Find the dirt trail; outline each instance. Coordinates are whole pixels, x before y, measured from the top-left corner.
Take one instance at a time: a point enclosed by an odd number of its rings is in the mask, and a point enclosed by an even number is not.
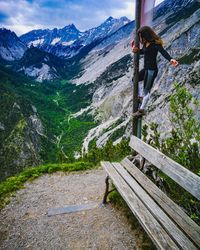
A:
[[[13,250],[18,249],[24,249],[35,250],[46,249],[50,250],[57,249],[77,250],[81,249],[98,249],[102,250],[107,249],[121,250],[126,249],[136,249],[135,245],[136,237],[130,227],[127,223],[125,217],[109,204],[105,207],[99,207],[91,210],[59,215],[48,217],[47,212],[49,208],[63,207],[67,205],[78,204],[83,204],[95,202],[101,203],[105,187],[105,172],[102,169],[67,175],[63,173],[55,173],[51,175],[45,175],[31,182],[26,182],[26,188],[18,191],[11,201],[0,213],[0,249]]]

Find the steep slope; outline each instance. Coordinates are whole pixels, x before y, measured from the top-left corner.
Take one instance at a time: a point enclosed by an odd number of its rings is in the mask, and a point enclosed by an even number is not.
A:
[[[0,28],[0,58],[1,58],[5,60],[12,61],[18,59],[20,59],[23,55],[27,48],[22,42],[16,35],[15,33],[9,30],[2,28]]]
[[[88,87],[82,85],[78,87],[65,80],[58,80],[44,83],[36,82],[27,77],[15,72],[4,66],[0,65],[0,104],[1,108],[0,121],[0,180],[19,172],[25,167],[37,165],[42,162],[55,163],[73,159],[75,152],[79,152],[83,141],[90,129],[96,125],[91,117],[85,116],[74,118],[70,114],[76,112],[82,108],[87,107],[93,98]]]
[[[85,140],[83,147],[87,150],[90,142],[96,140],[98,147],[102,145],[110,138],[117,139],[126,134],[130,135],[130,123],[132,100],[132,77],[133,73],[130,46],[130,42],[132,38],[132,33],[133,23],[130,23],[105,39],[93,49],[86,57],[81,60],[83,67],[83,71],[81,76],[74,79],[73,83],[77,85],[84,84],[92,84],[93,88],[93,100],[90,106],[87,107],[86,112],[93,115],[101,124],[97,127],[90,130]],[[157,7],[154,20],[154,27],[162,36],[165,42],[165,46],[171,55],[181,61],[179,67],[175,68],[170,67],[166,60],[158,56],[159,66],[159,72],[152,93],[151,101],[149,104],[149,112],[145,117],[145,121],[148,125],[152,121],[160,123],[161,132],[168,131],[170,124],[166,115],[168,111],[168,97],[172,90],[174,80],[186,85],[197,98],[200,94],[199,83],[199,68],[200,24],[200,3],[196,1],[180,1],[174,2],[171,9],[168,1],[164,1],[161,5]],[[83,111],[75,115],[83,114]]]
[[[102,146],[109,138],[117,142],[124,136],[129,136],[131,127],[132,95],[133,56],[131,52],[130,45],[133,35],[134,22],[128,22],[123,26],[105,36],[94,37],[84,46],[81,37],[68,47],[61,44],[49,45],[53,48],[64,47],[70,51],[68,56],[72,56],[64,61],[35,47],[30,47],[21,59],[13,63],[17,70],[43,82],[37,83],[16,73],[11,72],[8,68],[4,68],[1,72],[7,72],[7,76],[1,80],[1,91],[5,94],[1,104],[5,112],[1,113],[0,128],[2,137],[1,166],[9,166],[8,169],[19,165],[23,159],[17,153],[18,165],[11,156],[9,149],[11,141],[23,143],[32,140],[27,137],[34,130],[31,126],[30,117],[36,115],[40,122],[38,122],[45,132],[39,133],[37,146],[41,143],[41,147],[33,146],[39,150],[32,150],[35,159],[41,159],[54,162],[66,160],[66,156],[71,157],[75,154],[78,155],[83,143],[83,149],[87,149],[96,141],[98,146]],[[167,131],[170,125],[168,119],[168,100],[173,88],[172,84],[175,80],[187,86],[197,99],[200,95],[199,80],[200,65],[199,61],[200,33],[199,23],[200,17],[200,3],[196,1],[189,1],[180,0],[175,2],[170,0],[164,2],[155,8],[154,27],[162,36],[165,42],[164,46],[171,54],[180,61],[180,66],[176,68],[171,68],[168,63],[159,54],[159,73],[152,92],[148,113],[143,120],[148,124],[154,121],[159,123],[161,132]],[[12,122],[15,112],[17,116],[12,128],[7,130],[9,122]],[[25,152],[24,146],[19,146],[19,152]],[[44,63],[48,69],[44,74]],[[53,79],[48,82],[44,83],[44,79]],[[66,57],[64,49],[61,56]],[[8,151],[10,156],[3,157]],[[20,133],[22,139],[16,139]],[[143,63],[141,58],[140,69]],[[169,1],[173,7],[170,9]],[[17,131],[22,127],[22,132]]]
[[[42,161],[40,156],[42,139],[45,135],[44,134],[44,128],[38,114],[37,110],[28,99],[25,98],[16,91],[20,84],[23,84],[23,79],[11,76],[5,71],[1,69],[0,72],[1,77],[0,80],[1,104],[0,121],[0,180],[8,176],[13,175],[23,169],[24,167],[37,165]]]
[[[21,72],[28,76],[32,77],[37,81],[41,82],[45,80],[51,80],[60,78],[64,78],[66,74],[66,67],[65,62],[61,59],[55,56],[32,46],[32,47],[28,49],[20,60],[15,62],[14,69],[19,72]]]

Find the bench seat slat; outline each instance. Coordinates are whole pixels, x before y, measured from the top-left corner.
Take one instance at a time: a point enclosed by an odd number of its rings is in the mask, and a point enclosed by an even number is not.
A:
[[[174,250],[176,249],[180,249],[170,237],[167,233],[154,217],[144,205],[141,201],[134,193],[124,180],[119,174],[114,167],[110,162],[101,162],[102,165],[118,190],[136,217],[144,228],[158,249],[167,250],[165,249],[170,249]]]
[[[200,228],[183,210],[164,193],[144,174],[128,159],[126,157],[121,163],[127,170],[140,184],[153,199],[162,207],[165,211],[186,233],[197,245],[198,246],[200,246]]]
[[[174,223],[166,214],[155,202],[149,195],[137,182],[124,168],[120,163],[112,163],[116,170],[122,177],[127,183],[138,197],[153,215],[162,225],[164,229],[165,229],[172,239],[173,239],[178,243],[181,248],[181,249],[186,250],[190,249],[191,250],[197,250],[197,249],[194,245],[186,236]]]
[[[187,234],[199,247],[200,245],[200,228],[183,210],[164,193],[146,176],[128,159],[126,157],[121,163],[127,170],[140,184],[146,191],[165,211]]]
[[[200,177],[199,177],[190,171],[174,161],[165,155],[146,143],[134,136],[131,136],[130,144],[129,145],[136,151],[159,169],[170,177],[181,186],[195,197],[200,200]]]

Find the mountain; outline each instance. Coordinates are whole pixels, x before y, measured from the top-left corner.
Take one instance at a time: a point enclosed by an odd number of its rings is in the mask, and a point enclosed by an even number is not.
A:
[[[155,9],[154,17],[155,19],[159,17],[160,16],[164,15],[166,16],[170,12],[175,14],[181,10],[182,11],[184,11],[184,7],[188,8],[187,7],[191,4],[191,5],[195,4],[195,1],[193,0],[175,0],[177,1],[169,0],[168,1],[164,0],[159,6],[158,5]],[[197,0],[196,2],[198,2]],[[178,18],[178,15],[177,16]]]
[[[82,33],[76,28],[74,24],[69,24],[71,25],[66,26],[63,28],[59,29],[55,28],[52,30],[47,29],[43,30],[42,29],[36,30],[31,31],[21,36],[20,37],[21,41],[27,45],[29,47],[32,45],[36,47],[41,47],[44,45],[50,45],[61,44],[64,46],[70,45],[71,44],[80,37]]]
[[[11,61],[19,59],[22,57],[27,48],[23,42],[17,37],[15,33],[11,31],[4,28],[0,28],[0,57],[5,60]]]
[[[132,90],[132,78],[133,74],[132,55],[130,52],[130,45],[134,23],[135,22],[131,22],[104,39],[83,58],[80,61],[82,68],[82,72],[81,76],[75,77],[72,82],[77,85],[90,85],[93,92],[92,103],[87,107],[73,116],[77,117],[91,114],[98,123],[98,126],[89,131],[83,143],[83,149],[87,151],[91,144],[96,140],[97,146],[102,146],[109,138],[114,141],[131,134]],[[173,82],[176,81],[187,86],[196,98],[200,97],[199,85],[200,59],[200,53],[199,49],[200,43],[199,36],[200,38],[200,3],[197,1],[170,1],[174,8],[170,8],[169,1],[165,1],[155,9],[153,27],[161,35],[165,42],[164,46],[174,58],[180,61],[180,66],[176,68],[169,67],[168,62],[159,55],[158,57],[159,67],[159,73],[156,79],[149,104],[149,111],[145,117],[145,123],[149,124],[153,121],[158,123],[162,134],[168,131],[170,126],[169,120],[166,115],[169,109],[168,101],[170,94],[173,90]],[[144,60],[141,58],[140,69]]]
[[[3,171],[5,171],[6,167],[19,169],[16,161],[23,162],[23,158],[18,153],[14,158],[9,150],[11,141],[18,143],[19,135],[24,133],[18,130],[21,124],[13,123],[12,110],[13,106],[19,105],[22,110],[19,98],[27,108],[27,115],[25,119],[29,125],[29,117],[35,113],[41,124],[35,131],[42,126],[43,130],[40,136],[40,143],[36,143],[39,147],[38,151],[32,150],[32,155],[35,155],[42,160],[54,162],[58,161],[67,155],[69,158],[80,153],[80,150],[86,151],[96,143],[98,147],[103,146],[109,138],[115,143],[119,142],[122,137],[128,137],[131,133],[132,96],[133,56],[129,45],[133,37],[134,21],[127,23],[116,30],[112,30],[109,34],[95,35],[96,28],[79,38],[69,46],[63,46],[62,44],[46,45],[48,49],[56,49],[53,53],[67,58],[61,61],[56,57],[38,48],[30,47],[21,59],[14,63],[14,67],[25,70],[33,65],[41,70],[42,63],[47,64],[50,69],[56,69],[53,73],[57,74],[57,80],[53,79],[50,84],[37,83],[17,72],[13,72],[6,67],[1,71],[6,72],[7,77],[1,80],[1,92],[6,94],[2,100],[3,110],[0,121],[1,148],[7,149],[0,153]],[[200,74],[200,39],[200,2],[192,0],[180,0],[176,1],[166,0],[155,8],[153,27],[161,36],[164,41],[164,46],[170,54],[181,63],[177,68],[172,68],[166,60],[158,54],[159,72],[153,87],[147,113],[143,120],[143,124],[149,124],[156,121],[159,125],[159,132],[163,135],[170,129],[169,114],[169,97],[174,90],[173,83],[175,81],[186,86],[196,99],[200,99]],[[28,149],[20,146],[19,151],[23,156]],[[108,18],[104,25],[108,25],[112,22],[112,18]],[[17,113],[19,121],[25,113]],[[3,158],[3,153],[8,151],[9,155]],[[141,56],[140,69],[143,65],[143,59]],[[200,119],[199,111],[197,110],[196,115]],[[84,40],[89,42],[83,45]],[[33,128],[26,133],[30,134]],[[19,141],[23,141],[24,136]],[[34,111],[31,106],[35,107]]]
[[[89,44],[94,41],[98,39],[103,38],[113,33],[126,24],[130,22],[130,20],[129,19],[125,17],[121,17],[120,19],[116,19],[112,17],[110,17],[104,21],[101,25],[95,28],[93,28],[83,33],[82,37],[79,39],[79,43],[81,41],[84,46]]]
[[[61,59],[49,53],[43,51],[35,47],[32,46],[28,49],[27,49],[23,56],[19,61],[15,62],[14,70],[18,72],[22,72],[26,75],[31,77],[37,81],[41,82],[45,80],[51,80],[60,78],[64,78],[66,74],[66,67],[65,62]]]
[[[74,25],[69,25],[62,29],[44,30],[34,30],[28,33],[21,36],[20,39],[28,46],[32,45],[38,47],[43,50],[53,54],[60,57],[65,57],[65,58],[73,56],[79,52],[81,48],[88,45],[96,40],[106,37],[108,35],[114,33],[118,29],[130,21],[128,18],[124,17],[117,19],[110,17],[99,26],[95,28],[90,29],[84,32],[78,31]]]
[[[45,136],[44,126],[43,125],[36,108],[30,101],[32,95],[26,96],[22,94],[28,81],[21,77],[1,67],[0,72],[1,111],[0,114],[0,180],[1,180],[8,176],[14,175],[23,169],[28,166],[34,166],[41,163],[42,159],[40,154],[42,150],[42,141]],[[23,86],[23,91],[19,89]],[[30,87],[32,82],[29,82]]]

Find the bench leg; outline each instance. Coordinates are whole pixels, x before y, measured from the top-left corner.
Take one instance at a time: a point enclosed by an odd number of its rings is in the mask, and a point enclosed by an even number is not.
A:
[[[109,193],[109,176],[107,176],[105,180],[106,186],[106,187],[103,200],[102,203],[102,204],[106,204],[107,202],[107,197]]]
[[[102,203],[102,205],[105,205],[107,202],[107,198],[108,194],[109,194],[115,190],[117,189],[113,188],[113,189],[109,191],[109,179],[110,179],[108,175],[105,180],[106,186],[106,187],[103,200]]]

